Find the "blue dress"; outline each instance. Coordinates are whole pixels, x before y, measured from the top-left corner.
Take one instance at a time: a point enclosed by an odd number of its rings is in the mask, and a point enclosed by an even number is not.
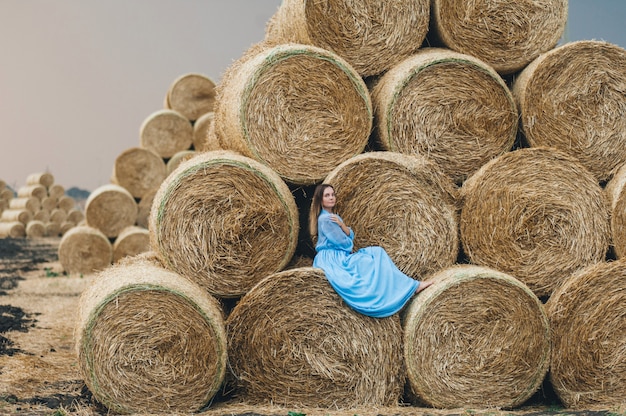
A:
[[[318,218],[318,238],[313,266],[322,269],[331,285],[349,306],[358,312],[370,316],[380,318],[390,316],[402,309],[416,291],[420,283],[400,271],[382,247],[374,246],[362,248],[353,253],[354,232],[350,229],[350,236],[346,235],[337,223],[332,222],[330,213],[323,209]]]

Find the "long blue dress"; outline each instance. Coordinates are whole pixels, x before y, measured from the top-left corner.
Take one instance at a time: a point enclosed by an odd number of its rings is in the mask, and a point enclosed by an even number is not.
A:
[[[346,235],[337,223],[332,222],[330,213],[323,209],[318,218],[318,238],[313,266],[322,269],[331,285],[349,306],[358,312],[370,316],[380,318],[390,316],[402,309],[416,291],[420,283],[399,270],[382,247],[374,246],[366,247],[353,252],[354,231],[350,230],[350,236]]]

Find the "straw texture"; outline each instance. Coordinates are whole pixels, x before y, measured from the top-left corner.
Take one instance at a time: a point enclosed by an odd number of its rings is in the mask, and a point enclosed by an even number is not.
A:
[[[191,123],[185,116],[174,110],[167,109],[163,109],[154,112],[145,119],[140,127],[140,147],[154,151],[156,154],[165,159],[172,157],[176,152],[189,149],[191,147],[193,138],[193,127]]]
[[[456,188],[448,177],[442,174],[433,162],[422,156],[413,156],[390,152],[369,152],[354,157],[338,166],[328,176],[324,182],[332,184],[338,197],[337,211],[355,233],[355,249],[376,245],[384,248],[401,271],[419,280],[424,276],[454,263],[457,258],[459,245],[457,226]]]
[[[108,238],[100,231],[93,227],[84,225],[82,226],[76,226],[64,233],[59,244],[58,253],[59,261],[65,272],[69,274],[89,274],[104,269],[112,263],[112,246]]]
[[[138,208],[136,221],[136,225],[147,229],[149,225],[149,217],[154,197],[157,192],[159,188],[157,187],[148,191],[142,196],[137,204]]]
[[[26,181],[26,185],[41,185],[45,187],[45,188],[49,188],[54,182],[54,176],[50,173],[45,172],[41,173],[34,173],[27,176]]]
[[[288,187],[274,171],[252,159],[226,151],[202,152],[182,164],[166,178],[154,198],[149,223],[151,248],[159,254],[169,268],[199,284],[213,294],[224,297],[236,297],[245,293],[261,279],[284,268],[294,254],[298,238],[299,224],[297,207]]]
[[[372,112],[370,96],[365,84],[356,71],[338,56],[329,51],[311,46],[288,44],[269,48],[258,46],[252,48],[228,69],[218,87],[218,101],[215,108],[214,124],[216,136],[223,148],[233,150],[267,165],[275,171],[288,183],[301,184],[311,184],[319,182],[338,164],[364,150],[372,127]]]
[[[545,0],[523,1],[493,0],[488,2],[472,0],[432,0],[432,24],[433,31],[444,45],[459,52],[474,56],[492,66],[500,73],[509,74],[520,70],[539,55],[553,48],[561,37],[565,29],[567,18],[568,0]]]
[[[150,247],[150,236],[147,229],[137,226],[129,226],[121,231],[120,233],[113,243],[113,262],[115,263],[119,262],[122,258],[133,256],[149,251]]]
[[[93,191],[89,196],[85,204],[85,218],[87,225],[97,228],[108,237],[116,237],[122,229],[135,224],[138,209],[136,201],[130,193],[124,188],[118,185],[112,184],[108,184],[100,187]]]
[[[473,57],[448,50],[436,48],[426,48],[400,63],[383,75],[372,90],[372,98],[376,120],[376,136],[382,149],[408,154],[420,154],[432,158],[444,173],[450,176],[455,182],[460,183],[491,159],[511,149],[517,135],[518,115],[516,105],[508,87],[498,73],[486,64]]]
[[[358,406],[373,406],[396,405],[401,395],[405,381],[402,363],[402,332],[398,316],[380,319],[368,317],[354,311],[346,305],[330,286],[321,270],[313,268],[298,268],[276,273],[262,280],[241,299],[227,319],[228,348],[229,360],[233,375],[230,381],[238,395],[248,403],[273,403],[278,405],[335,408],[352,408]]]
[[[44,222],[35,219],[30,221],[26,225],[25,232],[27,237],[32,238],[40,238],[46,236],[46,228]]]
[[[62,197],[65,193],[65,189],[62,185],[58,184],[53,184],[48,187],[48,196],[53,197],[57,199]]]
[[[567,279],[554,293],[546,305],[552,331],[553,348],[550,381],[562,402],[569,408],[587,409],[593,406],[600,406],[604,409],[626,404],[626,263],[622,260],[612,262],[600,263],[586,268]]]
[[[622,258],[626,256],[626,193],[625,189],[626,181],[626,163],[617,172],[610,181],[606,184],[605,193],[610,204],[611,222],[611,241],[615,254],[618,258]]]
[[[0,221],[0,238],[16,238],[25,237],[26,234],[25,230],[25,226],[23,222],[17,221],[6,221],[2,220],[4,221]]]
[[[209,403],[223,382],[226,366],[226,340],[222,312],[216,301],[200,288],[178,275],[165,269],[146,254],[101,271],[81,296],[76,331],[76,348],[79,365],[86,384],[95,397],[114,413],[160,413],[175,414],[196,412]]]
[[[528,148],[514,151],[492,160],[466,181],[461,189],[463,201],[460,223],[462,246],[472,263],[491,267],[512,275],[526,283],[537,296],[549,296],[556,286],[575,271],[605,258],[609,245],[610,235],[609,208],[603,191],[591,173],[574,158],[554,149]]]
[[[404,313],[404,350],[409,385],[414,395],[426,404],[439,408],[476,407],[496,407],[513,408],[522,404],[539,388],[548,370],[550,359],[550,330],[547,316],[540,301],[527,287],[512,276],[484,267],[468,265],[457,265],[440,271],[433,276],[434,285],[413,299]]]
[[[342,57],[352,65],[361,76],[366,77],[380,74],[416,51],[425,39],[429,24],[430,12],[430,0],[388,0],[383,2],[375,0],[332,0],[321,2],[314,1],[284,0],[275,14],[267,25],[265,40],[272,45],[290,42],[313,45],[332,51]]]
[[[159,186],[165,178],[167,174],[166,164],[161,156],[153,151],[145,148],[135,147],[126,150],[119,155],[115,160],[111,182],[121,186],[128,190],[133,197],[140,198],[143,194],[149,190]]]
[[[35,197],[41,200],[47,196],[48,196],[47,190],[45,186],[38,184],[33,185],[27,185],[20,187],[17,191],[17,197]]]
[[[30,221],[31,221],[33,217],[33,213],[29,210],[25,209],[5,209],[2,213],[0,217],[0,222],[12,222],[16,221],[20,222],[25,225]]]
[[[532,147],[554,147],[579,159],[594,175],[599,182],[609,180],[621,165],[626,162],[626,68],[626,50],[615,45],[598,41],[580,41],[565,44],[540,56],[524,69],[515,82],[512,90],[516,98],[521,115],[521,126],[526,139]]]
[[[167,91],[166,100],[166,108],[174,110],[178,112],[191,121],[198,120],[203,114],[213,111],[216,98],[216,86],[213,80],[203,74],[193,73],[188,73],[181,76],[174,80]]]
[[[166,167],[166,171],[167,175],[168,175],[178,167],[182,162],[191,158],[197,154],[197,152],[193,150],[187,150],[178,152],[167,161]],[[161,184],[160,183],[155,183],[155,187],[157,187]]]
[[[19,210],[22,209],[27,210],[34,214],[41,209],[41,202],[39,198],[33,196],[29,197],[23,197],[13,198],[9,200],[9,209]]]

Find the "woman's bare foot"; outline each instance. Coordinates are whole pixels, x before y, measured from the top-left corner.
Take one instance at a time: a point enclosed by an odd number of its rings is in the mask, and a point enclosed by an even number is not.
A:
[[[421,281],[416,291],[416,293],[419,293],[430,286],[434,283],[432,280],[429,280],[425,281]]]

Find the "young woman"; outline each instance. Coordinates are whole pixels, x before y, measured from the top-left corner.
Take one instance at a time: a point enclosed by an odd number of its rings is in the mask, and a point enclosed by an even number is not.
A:
[[[401,310],[414,294],[419,292],[431,285],[431,281],[419,282],[406,275],[398,269],[383,248],[376,246],[366,247],[353,252],[354,233],[335,211],[336,198],[334,189],[329,183],[316,186],[312,202],[309,221],[310,234],[317,237],[316,250],[313,267],[323,269],[328,280],[335,290],[351,308],[363,314],[374,317],[387,317]]]

